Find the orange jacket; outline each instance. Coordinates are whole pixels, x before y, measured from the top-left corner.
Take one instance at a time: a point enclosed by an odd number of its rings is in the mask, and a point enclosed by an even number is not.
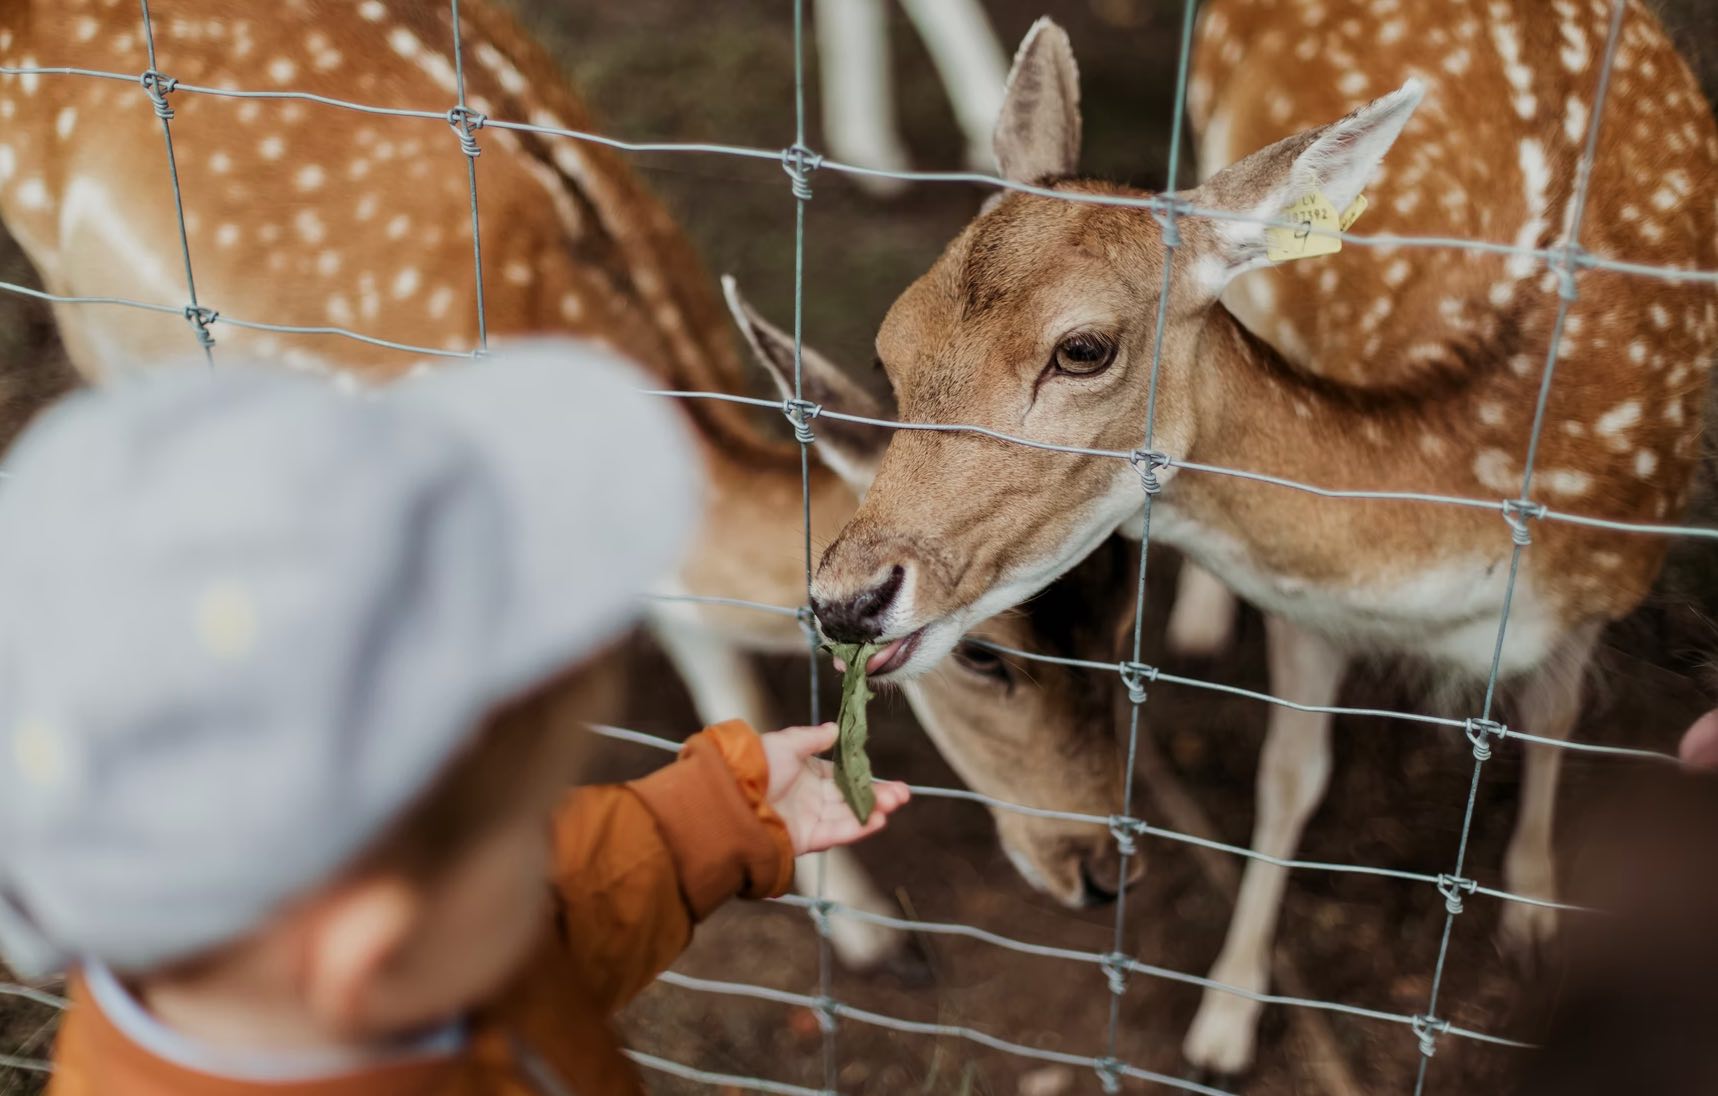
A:
[[[81,979],[73,979],[72,1000],[55,1049],[56,1070],[46,1096],[605,1096],[644,1092],[632,1063],[623,1055],[607,1018],[668,966],[688,944],[694,925],[731,897],[765,897],[781,893],[791,881],[794,854],[784,825],[767,803],[768,768],[759,737],[743,723],[726,722],[688,740],[678,760],[641,781],[576,791],[555,818],[557,919],[543,946],[507,991],[472,1017],[472,1034],[458,1055],[382,1066],[330,1079],[295,1083],[257,1083],[212,1076],[161,1059],[130,1040],[93,1002]]]

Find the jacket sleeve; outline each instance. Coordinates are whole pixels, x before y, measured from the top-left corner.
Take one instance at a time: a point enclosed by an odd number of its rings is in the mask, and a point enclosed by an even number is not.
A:
[[[631,784],[581,788],[572,794],[555,819],[555,879],[565,936],[575,963],[603,1008],[618,1009],[677,958],[688,944],[695,925],[732,897],[770,897],[785,892],[793,876],[793,849],[784,824],[767,802],[768,768],[760,738],[748,725],[736,721],[715,725],[689,739],[675,762]]]

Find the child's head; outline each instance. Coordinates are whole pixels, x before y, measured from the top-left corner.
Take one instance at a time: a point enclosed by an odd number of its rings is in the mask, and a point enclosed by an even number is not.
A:
[[[24,435],[0,486],[0,736],[0,952],[26,974],[91,959],[169,987],[252,985],[297,996],[314,1022],[344,1036],[386,1034],[450,1016],[499,986],[545,927],[547,809],[568,784],[578,748],[583,665],[627,627],[644,587],[673,563],[695,511],[689,452],[669,410],[632,390],[639,378],[588,346],[538,344],[355,398],[313,379],[247,369],[183,372],[72,398]]]

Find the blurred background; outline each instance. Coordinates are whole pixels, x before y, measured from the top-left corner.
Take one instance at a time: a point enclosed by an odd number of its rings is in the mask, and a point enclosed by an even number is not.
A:
[[[787,0],[513,0],[520,16],[572,73],[603,131],[624,137],[780,147],[793,140],[793,49]],[[871,339],[886,306],[974,213],[984,192],[974,187],[922,184],[887,202],[862,195],[845,177],[821,172],[807,214],[805,338],[870,384]],[[1473,760],[1459,734],[1375,719],[1337,721],[1337,766],[1328,798],[1310,824],[1301,856],[1437,873],[1451,865]],[[1046,1049],[1102,1055],[1111,997],[1099,968],[1016,955],[973,940],[924,936],[915,968],[864,975],[835,970],[835,995],[845,1003],[909,1019],[967,1026]],[[1156,189],[1164,181],[1181,4],[1172,0],[986,0],[1007,49],[1046,11],[1067,26],[1081,60],[1087,169]],[[1353,875],[1293,874],[1278,940],[1306,995],[1407,1014],[1424,1010],[1444,919],[1443,900],[1430,888]],[[1022,939],[1099,952],[1111,948],[1111,910],[1069,911],[1028,889],[999,851],[988,814],[973,804],[924,799],[859,855],[910,918],[970,924]],[[1718,550],[1682,543],[1648,605],[1608,633],[1577,738],[1674,750],[1676,735],[1712,703]],[[1140,815],[1199,819],[1208,836],[1246,845],[1252,818],[1253,772],[1266,713],[1260,704],[1163,686],[1150,694]],[[712,273],[734,273],[767,316],[791,317],[793,207],[779,166],[717,157],[639,156],[636,164],[699,245]],[[803,1009],[655,986],[623,1018],[633,1046],[705,1068],[820,1086],[822,1063],[817,1018]],[[1266,1008],[1257,1068],[1241,1083],[1247,1093],[1378,1092],[1410,1089],[1419,1054],[1408,1028],[1334,1014]],[[846,1022],[837,1035],[842,1092],[1048,1095],[1099,1090],[1091,1074],[1028,1062],[959,1040],[904,1035]],[[1127,949],[1143,961],[1202,974],[1215,956],[1228,921],[1234,861],[1146,839],[1147,877],[1128,899]],[[750,904],[723,910],[701,935],[679,970],[815,994],[819,948],[809,919],[796,909]],[[1519,973],[1492,943],[1497,904],[1473,900],[1456,924],[1440,1011],[1458,1025],[1532,1040],[1539,1003],[1518,993]],[[0,414],[18,417],[68,383],[47,309],[0,293]],[[959,168],[964,143],[922,45],[895,11],[897,102],[916,167]],[[1199,996],[1196,988],[1135,975],[1121,1004],[1122,1059],[1180,1075],[1180,1043]],[[1559,813],[1566,874],[1576,873],[1600,807],[1644,777],[1627,764],[1574,757],[1567,766]],[[628,727],[679,739],[696,720],[670,666],[642,640],[629,653]],[[877,702],[871,748],[878,773],[926,784],[958,784],[895,696]],[[1512,819],[1520,752],[1503,748],[1485,768],[1469,858],[1480,881],[1494,885]],[[1519,1052],[1444,1038],[1431,1070],[1429,1092],[1499,1092],[1518,1068]],[[1709,91],[1718,90],[1718,2],[1653,0]],[[1236,653],[1200,666],[1177,665],[1154,643],[1145,660],[1194,676],[1263,689],[1262,625],[1249,614]],[[0,1052],[44,1055],[53,1030],[49,1011],[0,998]],[[1387,673],[1359,672],[1344,690],[1343,705],[1413,708],[1420,693]],[[803,660],[782,659],[768,666],[779,722],[801,721],[809,709]],[[1161,636],[1175,562],[1153,560],[1148,637]],[[604,771],[620,776],[660,764],[659,753],[606,745]],[[34,275],[8,241],[0,240],[0,278],[34,284]],[[0,1069],[0,1096],[35,1093],[42,1079]],[[811,144],[818,147],[814,49],[808,48]],[[707,1091],[653,1075],[657,1092]],[[1090,681],[1126,706],[1114,674]],[[1709,489],[1691,518],[1714,523]]]

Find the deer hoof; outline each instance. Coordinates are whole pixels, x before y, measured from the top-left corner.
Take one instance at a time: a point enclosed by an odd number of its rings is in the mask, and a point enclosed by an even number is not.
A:
[[[1256,1030],[1259,1008],[1257,1003],[1228,993],[1207,990],[1183,1044],[1183,1055],[1194,1068],[1226,1076],[1240,1075],[1252,1065],[1256,1046]]]

